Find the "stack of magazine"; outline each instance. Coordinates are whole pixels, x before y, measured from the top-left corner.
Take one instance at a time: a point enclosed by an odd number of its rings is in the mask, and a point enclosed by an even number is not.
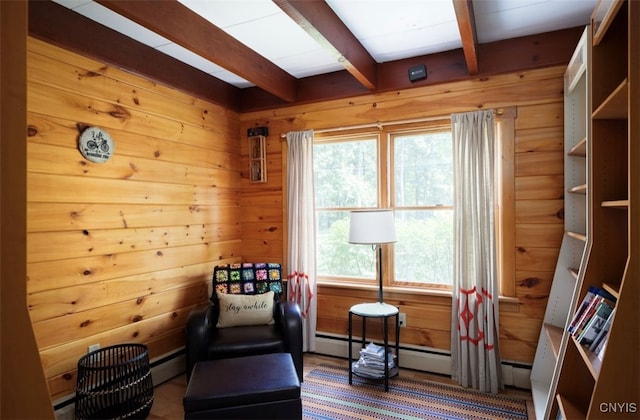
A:
[[[379,379],[385,377],[384,354],[384,347],[369,343],[365,348],[360,349],[360,356],[359,360],[352,363],[352,372],[360,376],[365,377]],[[388,351],[388,367],[390,372],[395,365],[393,352]]]

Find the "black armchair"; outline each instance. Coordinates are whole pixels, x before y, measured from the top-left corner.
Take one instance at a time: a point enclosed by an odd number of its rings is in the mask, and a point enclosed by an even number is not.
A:
[[[186,371],[188,381],[195,364],[199,361],[247,356],[251,355],[286,352],[291,354],[300,383],[303,379],[302,330],[302,317],[297,303],[280,301],[279,294],[275,294],[273,325],[254,325],[217,328],[220,306],[216,297],[216,277],[214,273],[214,290],[211,303],[205,307],[197,308],[190,313],[186,327]]]

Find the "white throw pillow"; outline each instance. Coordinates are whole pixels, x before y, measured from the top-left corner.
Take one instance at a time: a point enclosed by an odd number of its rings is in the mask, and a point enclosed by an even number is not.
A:
[[[266,293],[254,295],[217,293],[218,300],[220,307],[220,311],[217,324],[218,328],[253,325],[261,325],[274,324],[273,316],[274,294],[273,290]]]

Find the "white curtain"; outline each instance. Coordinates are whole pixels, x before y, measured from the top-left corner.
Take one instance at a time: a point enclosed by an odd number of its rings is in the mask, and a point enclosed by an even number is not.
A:
[[[496,264],[496,245],[494,199],[495,184],[494,171],[494,111],[477,111],[452,115],[454,163],[454,269],[452,311],[452,335],[451,344],[452,376],[460,385],[477,389],[483,392],[497,393],[503,387],[498,339],[498,305],[499,289]]]
[[[316,292],[315,229],[314,181],[313,174],[313,130],[299,132],[292,132],[287,134],[287,198],[288,220],[288,300],[297,302],[300,307],[303,317],[303,351],[315,351],[315,341],[317,310]]]

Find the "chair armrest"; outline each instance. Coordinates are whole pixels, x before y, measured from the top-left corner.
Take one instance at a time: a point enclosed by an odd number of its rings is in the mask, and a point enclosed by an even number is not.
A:
[[[189,315],[185,329],[185,344],[187,380],[189,380],[191,373],[196,362],[207,359],[207,350],[215,324],[212,320],[214,309],[212,305],[194,308]]]
[[[279,303],[278,307],[279,313],[279,317],[278,321],[284,338],[285,345],[288,351],[292,356],[300,382],[303,380],[303,339],[302,316],[298,305],[294,302],[285,301]]]

